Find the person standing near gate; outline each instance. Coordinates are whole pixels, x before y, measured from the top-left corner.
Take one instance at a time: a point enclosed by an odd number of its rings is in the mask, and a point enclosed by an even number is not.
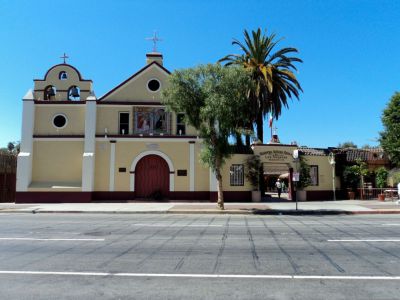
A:
[[[278,192],[278,198],[280,199],[281,194],[282,190],[282,184],[279,178],[278,178],[275,184],[276,187]]]

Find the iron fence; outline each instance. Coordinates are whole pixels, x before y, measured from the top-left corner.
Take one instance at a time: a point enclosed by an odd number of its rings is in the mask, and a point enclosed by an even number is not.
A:
[[[0,202],[15,202],[16,179],[17,158],[15,155],[5,154],[0,154]]]
[[[384,195],[384,197],[381,196],[381,200],[385,199],[390,201],[390,200],[394,201],[399,199],[399,197],[397,189],[391,187],[381,188],[373,188],[369,187],[367,188],[359,189],[358,188],[354,198],[361,200],[376,200],[380,198],[380,196],[378,195]]]

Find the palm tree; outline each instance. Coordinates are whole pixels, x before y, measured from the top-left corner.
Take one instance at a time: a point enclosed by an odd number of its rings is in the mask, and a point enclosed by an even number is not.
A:
[[[248,92],[252,117],[252,124],[247,124],[253,128],[253,122],[257,127],[257,138],[263,143],[263,122],[266,115],[270,112],[276,121],[282,113],[282,107],[288,108],[288,98],[292,98],[293,94],[298,100],[299,93],[302,89],[296,77],[292,71],[297,70],[294,64],[296,62],[302,62],[300,58],[287,56],[299,52],[294,48],[284,48],[274,52],[276,45],[281,41],[276,39],[276,35],[272,34],[268,36],[262,33],[260,27],[256,31],[252,31],[251,37],[246,29],[244,32],[245,44],[235,39],[234,39],[231,45],[238,45],[244,54],[230,54],[219,60],[219,62],[226,62],[225,66],[234,65],[242,65],[245,69],[249,70],[254,82],[254,87]],[[245,141],[249,144],[249,138]]]

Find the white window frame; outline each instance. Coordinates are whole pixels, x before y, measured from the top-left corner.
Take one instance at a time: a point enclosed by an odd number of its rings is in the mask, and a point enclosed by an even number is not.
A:
[[[119,111],[118,124],[118,134],[121,135],[129,135],[130,131],[129,133],[130,129],[129,131],[130,125],[130,112],[128,111],[121,111],[120,113]],[[128,132],[127,132],[124,134],[121,133],[121,114],[124,113],[128,114]]]
[[[230,186],[244,186],[244,165],[242,164],[232,164],[230,168]]]
[[[311,186],[318,186],[319,184],[319,166],[317,165],[310,165],[310,172]]]

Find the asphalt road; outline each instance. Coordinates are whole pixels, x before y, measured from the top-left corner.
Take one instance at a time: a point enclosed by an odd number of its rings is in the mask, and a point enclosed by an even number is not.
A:
[[[119,215],[55,214],[0,214],[0,299],[400,299],[400,215],[345,216],[270,216],[141,214]]]

